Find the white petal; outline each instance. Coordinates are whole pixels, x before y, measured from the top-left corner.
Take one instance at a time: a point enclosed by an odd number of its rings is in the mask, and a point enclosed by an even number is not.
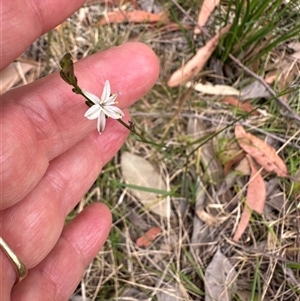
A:
[[[122,110],[115,106],[104,106],[102,109],[105,114],[109,117],[114,119],[118,119],[122,117],[123,115],[124,117],[124,112],[123,114]]]
[[[101,107],[97,104],[94,105],[88,109],[84,115],[84,117],[89,118],[87,119],[91,120],[95,119],[99,117],[101,111]]]
[[[95,104],[99,104],[101,100],[94,94],[88,91],[82,89],[82,93],[90,100]]]
[[[97,127],[98,131],[100,134],[104,131],[106,123],[106,117],[104,113],[104,112],[101,111],[99,117],[97,121]]]
[[[111,93],[110,82],[107,80],[106,79],[104,86],[101,98],[101,103],[105,102],[106,100],[107,99],[108,99]]]
[[[108,106],[112,105],[116,103],[116,101],[115,101],[117,97],[119,94],[120,93],[115,93],[117,94],[113,94],[105,101],[104,101],[103,105]]]

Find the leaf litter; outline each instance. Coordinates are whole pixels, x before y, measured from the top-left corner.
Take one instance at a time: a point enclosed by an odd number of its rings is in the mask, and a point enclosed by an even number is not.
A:
[[[288,173],[286,165],[282,159],[278,155],[275,149],[260,139],[250,133],[247,133],[241,125],[237,124],[235,127],[235,135],[240,146],[243,150],[256,160],[256,162],[260,164],[266,171],[275,173],[281,177],[287,177]]]
[[[156,238],[157,238],[162,231],[159,227],[152,227],[142,236],[137,239],[136,243],[138,247],[148,247],[152,242]]]
[[[108,14],[97,24],[101,26],[112,23],[122,23],[126,22],[137,23],[158,23],[165,24],[169,23],[169,21],[167,13],[165,12],[158,14],[149,13],[144,11],[139,10],[136,10],[132,11],[116,11],[108,13]]]
[[[232,24],[228,24],[223,28],[202,47],[197,51],[195,56],[191,59],[182,67],[173,73],[168,81],[168,87],[175,87],[188,81],[194,78],[203,68],[206,64],[208,60],[218,45],[220,38],[228,32]]]
[[[201,27],[205,26],[206,22],[207,24],[208,19],[218,4],[219,4],[220,0],[204,0],[201,6],[201,8],[199,12],[197,24],[198,25]],[[195,27],[194,32],[194,34],[199,34],[201,33],[201,29],[197,27]]]
[[[248,154],[247,157],[251,169],[251,173],[247,189],[247,195],[246,193],[245,203],[242,215],[234,235],[233,238],[234,241],[238,241],[244,232],[250,220],[251,214],[253,210],[260,214],[262,214],[264,208],[266,197],[266,189],[264,181],[259,170],[255,167],[254,163]]]

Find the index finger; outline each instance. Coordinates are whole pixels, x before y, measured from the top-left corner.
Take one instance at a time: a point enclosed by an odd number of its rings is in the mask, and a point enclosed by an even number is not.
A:
[[[0,70],[4,69],[8,64],[23,53],[38,37],[56,26],[62,22],[78,9],[85,1],[83,0],[72,0],[68,1],[54,0],[29,0],[25,1],[21,0],[15,0],[13,1],[1,1],[1,33]]]
[[[34,83],[18,89],[12,90],[3,95],[1,123],[3,144],[1,157],[2,165],[0,172],[3,190],[1,192],[2,203],[0,205],[5,208],[9,204],[16,203],[28,194],[39,181],[45,172],[50,161],[72,147],[87,136],[90,132],[96,129],[96,123],[87,119],[83,116],[87,108],[83,96],[73,94],[70,87],[55,73]],[[140,43],[129,43],[94,55],[82,60],[75,65],[75,71],[80,87],[100,96],[105,79],[110,80],[113,92],[120,91],[119,106],[124,109],[136,101],[152,87],[157,78],[159,69],[157,59],[151,49]]]

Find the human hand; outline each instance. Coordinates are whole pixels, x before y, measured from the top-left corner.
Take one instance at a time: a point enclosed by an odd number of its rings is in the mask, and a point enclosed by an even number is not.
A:
[[[76,287],[82,276],[86,265],[93,259],[105,241],[111,226],[111,216],[107,207],[100,203],[90,205],[64,227],[65,217],[79,201],[95,180],[103,166],[113,157],[125,140],[129,131],[116,120],[108,119],[106,129],[100,136],[96,129],[96,121],[90,121],[83,116],[87,109],[82,96],[74,94],[69,86],[55,73],[26,86],[9,91],[1,97],[1,171],[0,234],[29,270],[28,275],[15,286],[16,274],[12,264],[0,248],[0,281],[1,301],[12,300],[67,300]],[[138,43],[130,43],[88,57],[75,64],[75,72],[80,86],[100,96],[106,79],[110,80],[112,91],[120,91],[119,104],[125,114],[123,120],[127,122],[129,116],[126,108],[140,98],[155,83],[159,69],[156,57],[148,47]],[[82,5],[84,1],[80,0],[64,1],[54,0],[40,1],[30,0],[25,2],[20,1],[3,1],[2,6],[2,33],[0,65],[1,70],[21,54],[38,36],[56,26]]]

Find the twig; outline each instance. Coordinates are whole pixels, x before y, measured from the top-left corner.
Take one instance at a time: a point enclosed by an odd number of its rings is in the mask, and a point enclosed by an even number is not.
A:
[[[246,72],[247,74],[251,76],[260,82],[270,93],[279,104],[289,112],[288,114],[281,114],[283,115],[294,119],[300,123],[300,116],[298,116],[282,98],[277,96],[275,91],[266,83],[264,79],[252,71],[247,67],[238,59],[231,54],[229,54],[230,59]],[[172,3],[192,22],[194,26],[198,27],[205,36],[210,39],[212,37],[211,36],[206,28],[199,25],[184,9],[180,6],[176,0],[171,0]],[[221,48],[224,49],[224,47]]]

